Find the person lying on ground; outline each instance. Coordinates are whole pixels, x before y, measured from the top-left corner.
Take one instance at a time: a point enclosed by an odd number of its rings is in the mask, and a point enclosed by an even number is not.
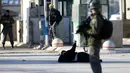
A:
[[[67,51],[63,50],[61,53],[61,54],[58,59],[58,62],[90,62],[89,58],[89,54],[85,52],[75,52],[76,46],[76,41],[75,41],[71,49]],[[102,62],[101,58],[100,61],[101,62]]]

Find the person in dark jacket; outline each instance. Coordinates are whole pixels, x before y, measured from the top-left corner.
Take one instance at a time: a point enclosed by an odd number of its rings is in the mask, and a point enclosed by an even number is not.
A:
[[[58,62],[90,62],[89,58],[89,54],[85,52],[75,52],[76,48],[76,41],[75,41],[71,49],[67,51],[63,50],[61,53],[61,54],[58,59]],[[102,62],[102,60],[99,61]]]
[[[11,47],[12,48],[14,48],[14,44],[13,35],[13,25],[12,24],[14,23],[14,19],[13,18],[10,14],[10,11],[8,10],[6,10],[6,13],[1,17],[0,22],[2,25],[3,23],[3,31],[2,29],[3,37],[2,43],[3,45],[4,50],[5,48],[5,43],[7,36],[8,35],[10,39]]]
[[[58,25],[62,18],[62,16],[61,16],[59,11],[55,9],[53,4],[50,4],[49,7],[50,11],[49,9],[49,13],[47,17],[47,21],[49,24],[49,35],[51,35],[51,37],[53,40],[56,36],[56,26]]]

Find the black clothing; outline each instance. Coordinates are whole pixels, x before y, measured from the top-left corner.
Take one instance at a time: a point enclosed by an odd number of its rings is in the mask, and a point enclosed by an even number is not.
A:
[[[55,21],[58,25],[62,18],[62,16],[61,16],[59,11],[53,8],[53,10],[52,8],[49,12],[49,15],[47,16],[47,20],[51,26],[52,24],[53,26],[53,24]]]
[[[0,23],[3,24],[3,30],[2,31],[3,35],[3,39],[2,44],[3,44],[3,48],[5,48],[4,44],[5,46],[5,40],[6,42],[7,35],[9,35],[10,41],[12,48],[14,47],[13,44],[14,44],[13,35],[13,29],[12,25],[14,22],[14,20],[12,16],[8,15],[3,15],[0,20]]]
[[[49,23],[49,35],[50,35],[53,40],[55,36],[56,38],[56,26],[58,25],[62,18],[62,16],[61,16],[59,11],[53,8],[53,10],[52,8],[49,12],[49,15],[47,16],[47,20]]]
[[[58,62],[90,62],[89,58],[89,54],[85,52],[75,52],[76,47],[76,43],[74,43],[72,48],[70,50],[66,51],[65,52],[64,54],[63,51],[58,59]],[[102,60],[99,61],[102,62]]]

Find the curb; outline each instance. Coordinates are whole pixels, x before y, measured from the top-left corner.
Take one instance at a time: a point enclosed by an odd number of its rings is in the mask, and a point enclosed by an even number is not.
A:
[[[126,53],[130,53],[130,48],[123,48],[125,49],[119,48],[115,48],[115,50],[106,50],[102,49],[100,50],[100,54],[115,54]],[[50,47],[45,50],[50,51],[60,52],[59,53],[63,50],[67,50],[66,51],[70,49],[72,47],[60,47],[54,48],[56,47]],[[76,52],[84,52],[83,48],[79,47],[77,47]]]

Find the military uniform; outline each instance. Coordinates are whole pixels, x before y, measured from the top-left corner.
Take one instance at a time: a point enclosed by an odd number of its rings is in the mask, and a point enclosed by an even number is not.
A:
[[[92,17],[92,18],[90,22],[90,24],[91,28],[87,31],[89,36],[86,41],[87,41],[89,47],[88,52],[90,56],[90,62],[92,69],[94,73],[102,73],[100,61],[100,55],[99,57],[100,51],[100,49],[102,45],[102,42],[99,34],[101,27],[103,23],[103,21],[100,15],[95,15],[93,16]]]
[[[5,46],[5,43],[7,36],[8,35],[10,39],[10,42],[13,49],[14,45],[13,34],[13,29],[12,24],[14,23],[14,19],[9,15],[6,15],[6,14],[2,16],[0,20],[0,21],[3,25],[3,31],[2,29],[3,36],[2,45],[3,43],[3,48],[5,48],[4,44]]]
[[[90,5],[90,10],[92,10],[92,9],[96,11],[96,14],[93,14],[92,12],[91,16],[91,20],[89,24],[91,27],[88,31],[87,31],[90,36],[89,36],[87,40],[88,44],[89,47],[88,52],[90,56],[89,55],[90,63],[91,67],[93,71],[93,73],[102,73],[102,68],[100,62],[100,49],[102,45],[102,40],[99,33],[103,24],[103,20],[101,16],[102,16],[100,12],[101,10],[101,6],[99,0],[91,0]]]

